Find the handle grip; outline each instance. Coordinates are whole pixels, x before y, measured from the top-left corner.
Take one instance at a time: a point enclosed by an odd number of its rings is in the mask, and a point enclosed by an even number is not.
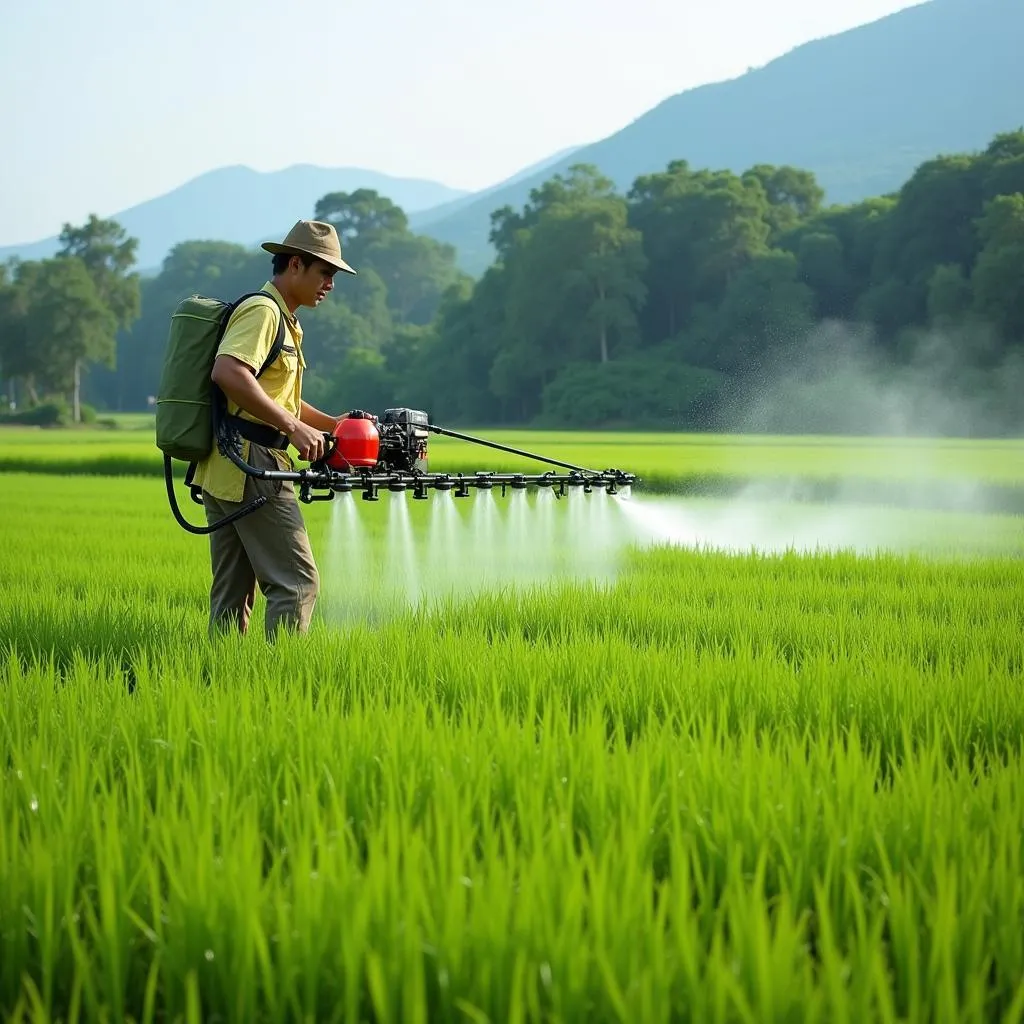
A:
[[[323,455],[317,461],[318,464],[326,461],[333,453],[337,447],[338,442],[338,438],[331,433],[323,432],[322,431],[325,443],[325,449]]]

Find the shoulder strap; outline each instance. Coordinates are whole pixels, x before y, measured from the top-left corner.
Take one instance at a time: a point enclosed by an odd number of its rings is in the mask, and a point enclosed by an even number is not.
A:
[[[226,397],[221,389],[211,381],[211,414],[215,439],[219,438],[221,428],[226,416]],[[277,332],[269,354],[257,373],[256,378],[261,376],[279,355],[284,345],[285,335],[285,318],[275,299],[273,303],[279,314]],[[228,322],[233,312],[246,299],[262,295],[272,299],[274,298],[266,292],[262,290],[243,295],[229,305],[226,313],[222,319],[218,333],[218,341],[223,336]],[[198,488],[192,485],[193,499],[201,502],[202,498],[197,498]],[[191,485],[191,475],[186,484]]]
[[[266,359],[259,370],[256,375],[257,379],[270,367],[277,358],[284,346],[285,336],[285,320],[279,309],[279,315],[277,331],[273,345]]]
[[[255,376],[259,378],[276,360],[283,348],[285,339],[285,319],[277,303],[268,292],[261,290],[244,294],[231,304],[221,326],[221,336],[224,331],[232,313],[246,300],[258,296],[264,296],[272,299],[279,314],[277,332],[270,351],[266,359]]]

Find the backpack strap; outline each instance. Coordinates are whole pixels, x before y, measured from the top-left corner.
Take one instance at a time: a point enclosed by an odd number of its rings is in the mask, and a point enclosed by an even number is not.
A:
[[[216,445],[222,424],[229,424],[234,430],[253,442],[269,448],[287,449],[289,442],[287,437],[268,426],[228,415],[226,397],[221,389],[211,382],[210,386],[211,400],[211,415]],[[261,377],[278,357],[283,349],[286,335],[285,318],[275,298],[263,289],[242,295],[230,304],[220,323],[217,334],[217,345],[219,345],[232,315],[243,302],[250,298],[264,296],[272,299],[279,313],[277,331],[270,352],[255,376]],[[189,489],[192,500],[198,504],[203,505],[202,489],[193,482],[198,463],[189,462],[184,485]]]
[[[283,313],[279,316],[277,332],[275,340],[267,357],[260,369],[256,374],[257,379],[269,368],[278,357],[283,349],[285,340],[285,319]]]
[[[232,415],[227,412],[225,397],[219,388],[212,386],[215,393],[214,402],[214,427],[216,436],[219,421],[244,438],[264,447],[283,450],[288,449],[289,441],[287,436],[268,425],[256,423],[238,416]],[[286,335],[285,318],[275,299],[274,305],[278,308],[279,316],[275,339],[265,360],[255,375],[257,379],[263,375],[279,356],[284,347]],[[221,331],[222,337],[232,313],[247,299],[261,295],[272,298],[268,292],[262,290],[245,294],[232,303],[222,322]]]
[[[278,310],[279,316],[276,336],[269,353],[263,364],[255,375],[257,379],[264,374],[277,358],[284,347],[285,335],[285,318],[275,299],[273,304]],[[226,314],[223,318],[218,335],[218,344],[223,336],[231,317],[237,308],[248,299],[259,296],[264,296],[273,299],[264,289],[244,294],[231,304]]]

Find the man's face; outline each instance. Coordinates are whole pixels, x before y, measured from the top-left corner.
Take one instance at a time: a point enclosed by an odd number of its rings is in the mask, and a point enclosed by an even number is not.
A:
[[[334,277],[338,270],[320,259],[314,261],[309,267],[303,267],[301,260],[297,258],[292,261],[290,268],[293,276],[293,292],[303,306],[316,307],[333,288]]]

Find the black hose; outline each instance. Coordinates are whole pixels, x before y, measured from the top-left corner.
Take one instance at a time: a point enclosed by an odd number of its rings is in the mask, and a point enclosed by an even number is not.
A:
[[[181,527],[191,534],[200,535],[207,535],[255,511],[268,501],[265,496],[258,496],[254,501],[211,525],[203,527],[191,524],[183,516],[175,498],[172,471],[172,461],[169,455],[164,454],[164,472],[166,488],[169,502],[175,519]]]

